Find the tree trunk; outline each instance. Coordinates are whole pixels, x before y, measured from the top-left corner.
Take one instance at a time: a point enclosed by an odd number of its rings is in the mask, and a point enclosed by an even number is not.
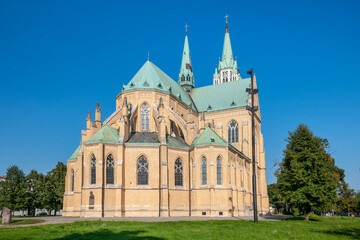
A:
[[[308,221],[309,221],[309,218],[312,214],[312,212],[308,212],[310,213],[306,213],[305,220]]]

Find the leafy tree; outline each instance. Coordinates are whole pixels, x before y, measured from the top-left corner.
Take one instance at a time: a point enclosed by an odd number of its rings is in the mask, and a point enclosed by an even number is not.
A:
[[[14,211],[21,210],[26,210],[26,205],[24,200],[26,196],[25,179],[25,173],[16,166],[14,165],[7,169],[6,180],[1,183],[0,191],[1,199],[1,207],[7,207]]]
[[[283,198],[281,196],[279,192],[278,185],[277,183],[273,183],[273,184],[268,185],[268,189],[269,203],[275,205],[276,208],[280,213],[282,209],[285,209],[285,202]]]
[[[276,173],[279,192],[284,198],[291,208],[297,208],[306,214],[305,221],[308,221],[313,211],[322,211],[334,204],[336,197],[336,175],[334,171],[334,165],[330,160],[330,156],[326,151],[328,144],[327,140],[314,136],[306,125],[300,124],[295,131],[289,132],[289,136],[286,141],[288,142],[284,151],[284,157],[279,164],[279,168]]]
[[[43,206],[43,188],[44,178],[43,174],[39,173],[35,170],[32,170],[26,177],[26,187],[27,191],[25,200],[29,215],[34,215],[35,213],[35,209],[38,208],[42,208]]]
[[[56,214],[56,210],[60,210],[62,208],[63,202],[63,196],[65,189],[65,185],[66,167],[62,162],[58,162],[55,168],[49,172],[48,173],[45,177],[44,192],[44,204],[47,209],[51,210],[55,210],[55,216]]]
[[[349,186],[344,180],[341,184],[341,186],[338,191],[338,197],[337,204],[340,212],[347,212],[349,216],[351,212],[355,212],[356,210],[357,201],[355,192],[353,189],[349,188]]]

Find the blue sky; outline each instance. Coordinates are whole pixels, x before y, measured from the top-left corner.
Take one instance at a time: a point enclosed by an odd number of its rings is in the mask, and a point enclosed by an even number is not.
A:
[[[245,78],[247,69],[254,68],[257,78],[261,103],[262,129],[265,139],[268,183],[274,182],[274,162],[281,160],[289,130],[294,130],[300,122],[307,124],[315,135],[328,139],[331,145],[330,151],[339,167],[345,169],[346,179],[352,188],[360,190],[360,158],[358,154],[360,88],[360,30],[359,1],[189,1],[0,1],[0,131],[0,175],[4,175],[10,165],[16,164],[27,173],[33,168],[45,173],[55,167],[57,161],[65,161],[76,148],[80,140],[80,131],[85,128],[87,111],[91,111],[93,117],[97,101],[101,103],[103,120],[115,110],[115,97],[120,91],[123,83],[127,83],[145,62],[149,50],[150,60],[176,81],[180,67],[184,36],[184,24],[189,23],[189,41],[196,87],[212,84],[212,76],[217,59],[221,56],[225,23],[224,15],[229,14],[229,27],[233,53],[237,57],[241,75]]]

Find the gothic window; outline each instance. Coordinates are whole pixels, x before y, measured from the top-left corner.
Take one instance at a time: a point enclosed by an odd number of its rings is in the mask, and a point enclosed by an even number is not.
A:
[[[137,185],[148,185],[148,160],[143,156],[142,156],[138,159],[137,164]]]
[[[141,110],[141,130],[149,130],[150,126],[149,128],[150,113],[150,109],[149,107],[146,103],[142,105]]]
[[[181,81],[184,81],[185,80],[185,76],[183,74],[181,77]]]
[[[72,170],[71,173],[71,192],[74,192],[74,170]]]
[[[201,174],[202,185],[206,185],[207,183],[207,166],[206,159],[204,156],[202,159]]]
[[[114,184],[114,160],[112,155],[111,154],[107,157],[106,164],[106,184]]]
[[[221,185],[222,183],[222,171],[221,158],[222,157],[218,156],[217,161],[217,185]]]
[[[190,81],[190,77],[189,74],[186,78],[187,81]]]
[[[89,184],[96,184],[96,159],[94,155],[94,153],[91,157],[91,171],[90,169],[91,173],[91,183]]]
[[[238,135],[239,135],[238,132],[238,125],[236,121],[233,120],[229,123],[228,128],[228,142],[231,143],[236,143],[240,140],[237,139],[239,138]]]
[[[179,159],[178,158],[175,162],[175,186],[183,186],[183,165],[181,160]]]
[[[223,74],[223,80],[224,78],[223,82],[228,82],[228,74],[229,73],[225,72]]]
[[[89,209],[94,209],[94,195],[92,191],[90,192],[89,201]]]

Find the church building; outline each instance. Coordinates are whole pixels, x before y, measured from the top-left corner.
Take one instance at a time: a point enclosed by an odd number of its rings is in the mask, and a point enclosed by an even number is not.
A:
[[[105,121],[101,121],[101,110],[99,102],[95,110],[95,119],[88,113],[86,120],[86,129],[81,131],[81,143],[67,161],[67,173],[66,177],[63,210],[63,216],[98,217],[134,217],[143,216],[160,217],[183,216],[242,216],[253,215],[252,168],[251,145],[255,144],[256,177],[258,213],[266,213],[270,210],[267,192],[264,143],[261,131],[261,118],[260,111],[256,111],[255,124],[255,142],[252,143],[251,127],[251,112],[245,108],[251,104],[251,98],[245,89],[250,87],[251,79],[241,75],[232,51],[227,20],[222,56],[213,76],[213,85],[195,88],[194,70],[191,61],[188,37],[186,32],[180,70],[177,83],[153,63],[148,60],[115,98],[116,104],[115,110]],[[254,101],[255,106],[260,106],[257,94]]]

